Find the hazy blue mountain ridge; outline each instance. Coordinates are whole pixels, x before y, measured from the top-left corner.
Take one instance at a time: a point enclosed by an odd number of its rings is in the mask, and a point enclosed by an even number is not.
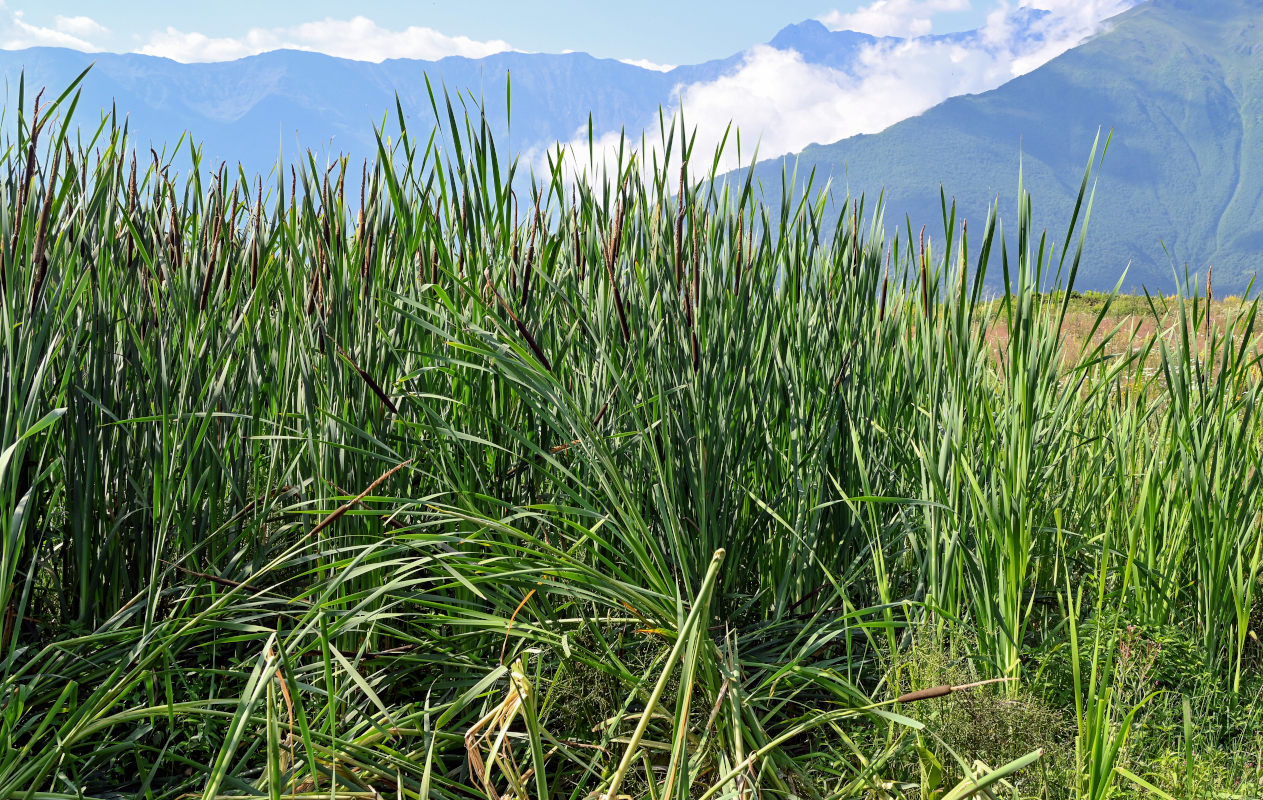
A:
[[[56,48],[36,48],[0,52],[0,72],[9,84],[10,102],[23,69],[29,86],[64,87],[88,65],[94,65],[83,86],[81,123],[95,119],[94,109],[115,107],[129,118],[139,142],[174,143],[185,130],[204,146],[206,160],[240,162],[250,171],[268,171],[276,162],[280,146],[292,155],[311,147],[323,155],[347,153],[356,159],[375,153],[373,124],[394,113],[396,93],[414,125],[430,120],[426,76],[437,90],[482,97],[501,152],[537,149],[586,131],[590,112],[597,134],[627,128],[631,133],[654,121],[659,108],[672,106],[678,87],[714,80],[741,67],[745,53],[661,72],[581,53],[553,54],[505,52],[478,59],[451,57],[435,61],[398,59],[375,63],[349,60],[303,51],[275,51],[226,63],[185,63],[139,54],[87,53]],[[905,40],[830,29],[811,19],[782,29],[769,43],[773,48],[798,51],[806,61],[852,73],[862,49],[875,43],[895,45]],[[511,74],[513,99],[511,139],[505,138],[505,82]],[[926,40],[977,36],[974,31]]]
[[[357,158],[375,152],[373,125],[389,113],[393,124],[396,94],[408,115],[422,122],[431,118],[426,76],[440,95],[446,86],[454,98],[467,92],[484,99],[487,118],[498,131],[505,131],[505,84],[512,74],[513,111],[512,140],[498,142],[503,150],[568,139],[586,123],[590,112],[599,131],[650,118],[677,83],[720,71],[720,65],[703,65],[662,73],[580,53],[557,55],[504,53],[477,60],[453,56],[437,62],[390,60],[380,63],[360,62],[300,51],[275,51],[230,62],[186,64],[137,54],[89,54],[55,48],[37,48],[23,51],[0,51],[0,70],[10,83],[10,96],[23,69],[29,86],[63,87],[89,65],[93,66],[83,85],[81,123],[93,116],[93,109],[114,107],[127,116],[141,140],[172,143],[187,129],[204,146],[209,160],[241,161],[248,169],[265,171],[276,163],[280,147],[292,154],[309,147],[328,153],[346,152]]]

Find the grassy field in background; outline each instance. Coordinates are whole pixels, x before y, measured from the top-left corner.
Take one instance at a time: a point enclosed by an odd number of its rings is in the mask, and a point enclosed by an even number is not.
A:
[[[1243,331],[1248,323],[1253,333],[1248,345],[1256,347],[1263,342],[1263,333],[1253,325],[1254,305],[1240,296],[1216,297],[1212,293],[1190,298],[1186,308],[1180,296],[1108,294],[1072,292],[1066,305],[1065,319],[1060,328],[1064,365],[1071,368],[1084,354],[1101,350],[1109,358],[1128,352],[1142,356],[1149,374],[1154,375],[1162,368],[1163,359],[1162,342],[1171,348],[1183,346],[1179,340],[1182,330],[1188,330],[1190,351],[1196,356],[1204,357],[1216,331],[1230,329]],[[1002,319],[986,331],[997,361],[1002,360],[1007,344],[1007,330]],[[1198,317],[1203,322],[1195,329],[1180,325],[1181,315]],[[1055,306],[1065,299],[1059,292],[1039,297],[1036,302],[1052,302]]]
[[[484,123],[437,100],[438,135],[417,141],[399,124],[373,164],[303,162],[264,179],[197,162],[191,151],[139,152],[111,117],[91,140],[68,135],[73,93],[13,121],[3,157],[0,220],[0,797],[517,798],[521,800],[831,798],[1257,797],[1263,791],[1260,648],[1262,378],[1253,298],[1075,296],[1071,290],[1091,205],[1091,168],[1083,178],[1079,211],[1055,237],[1032,231],[1027,196],[1017,219],[961,221],[946,207],[941,232],[882,240],[863,201],[826,220],[823,197],[765,206],[758,185],[712,181],[716,160],[666,131],[658,152],[684,169],[647,169],[629,157],[598,178],[529,180],[506,168]]]

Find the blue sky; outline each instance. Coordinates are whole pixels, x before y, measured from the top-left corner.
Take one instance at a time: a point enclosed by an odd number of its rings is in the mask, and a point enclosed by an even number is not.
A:
[[[938,32],[978,27],[1003,0],[778,0],[685,1],[647,0],[634,5],[562,0],[541,3],[501,0],[468,3],[430,0],[408,3],[369,0],[349,6],[342,0],[267,2],[236,0],[180,3],[167,0],[9,0],[0,5],[0,47],[62,44],[79,49],[152,52],[184,60],[230,57],[274,42],[323,49],[320,43],[344,36],[351,17],[364,17],[357,29],[369,57],[383,40],[404,49],[411,41],[418,57],[452,53],[472,55],[499,48],[553,52],[581,50],[602,56],[667,64],[691,63],[727,56],[769,39],[783,26],[809,18],[855,21],[877,27],[901,26],[919,32],[927,22]],[[318,24],[304,40],[294,29],[303,23]],[[401,38],[411,27],[413,36]]]

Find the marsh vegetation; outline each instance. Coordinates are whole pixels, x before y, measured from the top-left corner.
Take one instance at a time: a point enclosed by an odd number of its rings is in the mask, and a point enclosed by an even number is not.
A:
[[[0,797],[329,797],[695,798],[1242,797],[1260,792],[1259,694],[1261,384],[1254,300],[1209,303],[1200,287],[1170,299],[1072,298],[1072,288],[1093,194],[1088,170],[1078,212],[1055,239],[1031,230],[1028,197],[1015,220],[958,220],[947,202],[939,231],[882,236],[873,207],[807,192],[768,205],[758,184],[708,173],[711,159],[668,131],[658,152],[688,167],[647,169],[630,158],[595,178],[531,180],[514,174],[479,117],[438,96],[436,136],[414,140],[399,121],[374,164],[300,162],[263,179],[200,162],[187,143],[166,154],[139,149],[113,117],[91,137],[73,132],[71,94],[12,120],[2,166],[0,349]]]

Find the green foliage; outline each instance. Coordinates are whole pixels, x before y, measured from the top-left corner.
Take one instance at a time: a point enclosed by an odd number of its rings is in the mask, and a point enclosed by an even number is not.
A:
[[[943,784],[955,783],[964,777],[962,765],[1007,763],[1035,750],[1043,753],[1038,769],[1029,770],[1013,781],[1023,796],[1071,797],[1071,777],[1074,773],[1074,724],[1063,705],[1052,704],[1024,686],[1013,692],[994,686],[967,693],[955,693],[915,705],[916,715],[932,733],[923,744],[943,772]],[[977,646],[967,634],[954,633],[948,641],[929,627],[916,636],[910,646],[895,658],[891,682],[898,695],[943,685],[966,685],[985,678],[971,658]]]
[[[484,121],[433,95],[441,136],[414,142],[400,123],[371,165],[300,163],[265,180],[203,165],[140,157],[111,117],[91,142],[60,139],[74,95],[18,121],[0,173],[0,290],[1,519],[0,796],[580,798],[624,793],[656,798],[1022,796],[1068,787],[1097,798],[1136,784],[1142,746],[1166,761],[1198,737],[1242,763],[1257,690],[1260,387],[1254,304],[1221,325],[1200,298],[1177,298],[1166,330],[1127,336],[1107,323],[1115,297],[1103,299],[1081,354],[1062,346],[1093,195],[1089,169],[1063,240],[1036,236],[1029,198],[1022,194],[1015,243],[1002,243],[995,218],[971,235],[943,201],[943,241],[877,237],[862,200],[832,218],[821,195],[766,205],[753,181],[726,183],[694,165],[706,161],[676,129],[663,130],[656,170],[627,155],[601,176],[525,178],[496,149]],[[1159,738],[1149,677],[1213,689],[1239,711],[1189,725]],[[1146,655],[1150,632],[1178,630],[1193,673],[1118,656],[1119,641]],[[969,678],[1002,682],[981,687],[943,686],[918,699],[902,690]],[[1007,291],[991,302],[984,287],[997,270]]]

